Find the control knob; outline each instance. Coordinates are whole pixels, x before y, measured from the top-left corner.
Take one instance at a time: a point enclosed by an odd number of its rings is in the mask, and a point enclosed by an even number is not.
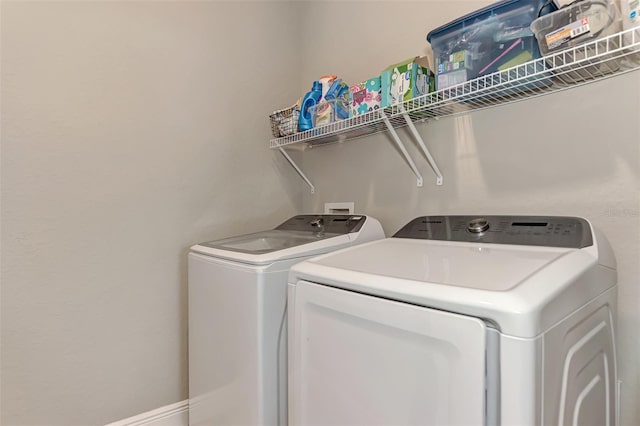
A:
[[[477,218],[470,221],[467,227],[467,230],[472,233],[479,234],[484,232],[488,230],[490,226],[488,221],[486,219],[482,218]]]

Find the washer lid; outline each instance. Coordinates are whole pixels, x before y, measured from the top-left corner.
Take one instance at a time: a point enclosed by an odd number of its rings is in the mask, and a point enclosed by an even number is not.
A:
[[[207,255],[252,264],[261,265],[270,263],[280,260],[296,258],[324,253],[349,244],[359,237],[360,231],[366,227],[369,221],[368,217],[361,215],[299,215],[289,219],[274,229],[197,244],[190,250]],[[371,237],[363,236],[364,241],[371,239],[384,237],[380,228],[379,233],[373,233]]]
[[[262,254],[294,247],[332,237],[339,235],[334,233],[325,233],[321,234],[296,231],[290,231],[270,230],[210,242],[200,243],[201,246],[223,250],[243,253],[256,254]]]

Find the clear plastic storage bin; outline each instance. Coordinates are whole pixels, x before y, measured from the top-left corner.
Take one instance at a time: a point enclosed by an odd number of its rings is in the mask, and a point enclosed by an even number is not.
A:
[[[310,107],[309,110],[312,120],[313,128],[319,127],[333,122],[336,120],[335,107],[335,100],[327,102],[323,101],[317,104]]]
[[[612,1],[604,0],[583,0],[537,19],[531,25],[531,29],[535,33],[541,53],[547,57],[546,62],[554,71],[556,78],[565,83],[576,83],[614,72],[620,68],[620,60],[609,54],[604,55],[600,52],[610,51],[619,48],[619,37],[605,38],[622,30],[620,15],[616,6]]]
[[[504,70],[541,57],[537,41],[530,27],[532,23],[537,17],[558,10],[554,4],[545,0],[504,0],[492,4],[431,31],[427,36],[434,53],[436,80],[436,88],[441,89],[462,83],[480,76]]]

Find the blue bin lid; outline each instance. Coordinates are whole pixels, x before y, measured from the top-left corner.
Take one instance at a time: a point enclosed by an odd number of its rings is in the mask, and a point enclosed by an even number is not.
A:
[[[464,28],[466,22],[490,13],[495,10],[517,3],[522,3],[523,0],[501,0],[493,3],[485,7],[470,13],[435,29],[431,31],[427,34],[427,41],[430,42],[432,37],[441,33],[453,31],[460,28]],[[537,2],[539,3],[541,8],[548,6],[554,8],[551,10],[556,10],[555,4],[552,2],[545,6],[545,0],[542,0]],[[533,3],[531,0],[524,0]]]

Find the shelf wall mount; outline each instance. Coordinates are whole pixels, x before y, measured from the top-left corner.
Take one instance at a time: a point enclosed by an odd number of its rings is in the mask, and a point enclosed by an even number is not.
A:
[[[417,178],[417,186],[422,188],[423,184],[423,178],[416,166],[415,163],[407,151],[405,147],[394,128],[386,114],[381,109],[381,116],[383,121],[386,126],[389,133],[406,160],[413,172]]]
[[[403,117],[412,135],[420,147],[427,160],[429,164],[436,176],[436,184],[440,186],[443,185],[443,176],[435,161],[435,160],[426,146],[421,136],[417,130],[411,118],[400,103],[400,110]]]
[[[283,147],[278,147],[278,149],[287,160],[290,164],[310,188],[311,193],[314,194],[315,192],[315,187],[313,184],[300,168],[286,151]]]

